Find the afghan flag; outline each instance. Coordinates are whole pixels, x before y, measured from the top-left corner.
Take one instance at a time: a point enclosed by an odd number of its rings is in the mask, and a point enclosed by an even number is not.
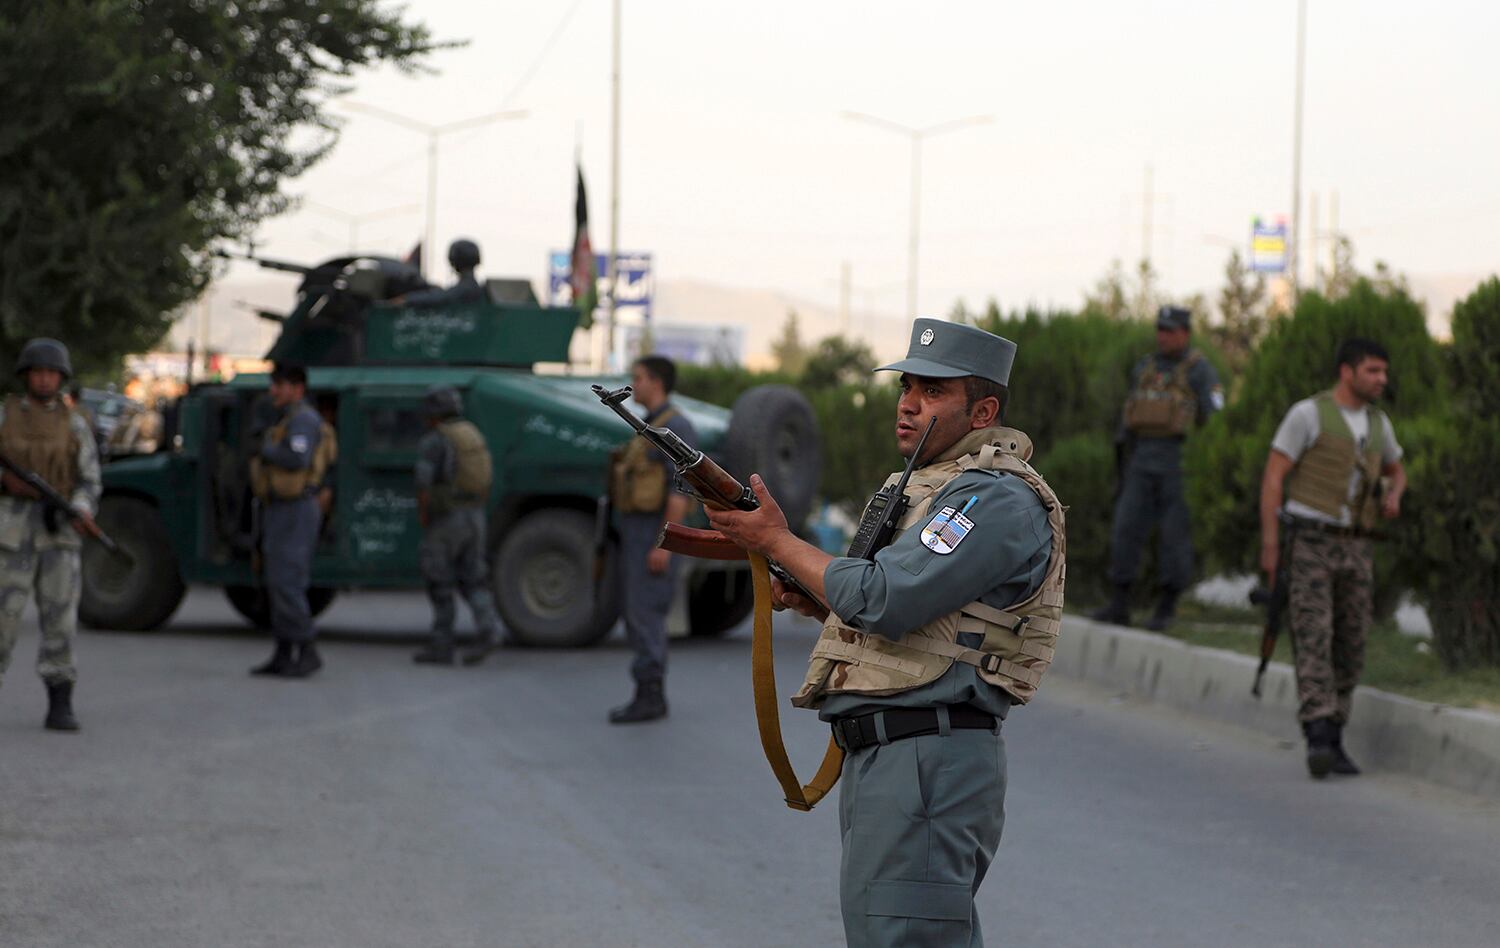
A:
[[[574,302],[580,313],[579,326],[584,329],[592,328],[597,300],[596,264],[588,233],[588,217],[586,192],[580,164],[577,168],[577,184],[575,210],[575,237],[570,260],[570,282]]]

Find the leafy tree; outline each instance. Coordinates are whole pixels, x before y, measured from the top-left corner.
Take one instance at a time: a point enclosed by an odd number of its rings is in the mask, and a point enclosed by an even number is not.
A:
[[[875,367],[875,357],[867,344],[836,335],[824,338],[806,360],[802,372],[802,386],[808,389],[830,388],[840,385],[860,384],[866,382]]]
[[[1107,273],[1097,281],[1093,290],[1085,294],[1084,312],[1100,315],[1112,320],[1122,320],[1130,318],[1129,292],[1126,286],[1126,279],[1119,260],[1113,260]]]
[[[778,369],[781,373],[795,377],[800,376],[806,363],[808,355],[800,334],[798,314],[789,308],[786,321],[783,326],[781,337],[771,345],[771,352],[777,361]]]
[[[280,186],[324,156],[335,141],[335,125],[322,108],[357,68],[384,62],[413,70],[436,47],[426,29],[376,0],[247,0],[231,4],[169,0],[52,0],[6,5],[0,17],[0,362],[5,365],[28,336],[46,334],[70,341],[79,370],[106,369],[124,353],[150,347],[169,329],[174,311],[199,294],[212,274],[214,244],[243,238],[289,203]]]
[[[1220,324],[1207,328],[1207,334],[1224,354],[1226,361],[1235,375],[1243,371],[1249,361],[1253,350],[1265,332],[1267,324],[1267,293],[1264,277],[1250,270],[1245,264],[1238,249],[1232,251],[1225,268],[1225,284],[1219,294]]]

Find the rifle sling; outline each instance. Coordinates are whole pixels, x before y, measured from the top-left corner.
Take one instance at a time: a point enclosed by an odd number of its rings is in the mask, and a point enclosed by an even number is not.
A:
[[[772,606],[769,568],[765,557],[751,552],[749,556],[754,590],[754,612],[752,646],[752,677],[754,704],[761,743],[766,758],[783,791],[786,803],[792,809],[807,812],[825,797],[840,777],[844,754],[830,736],[828,748],[817,772],[810,783],[802,786],[791,765],[782,738],[779,720],[772,637]]]

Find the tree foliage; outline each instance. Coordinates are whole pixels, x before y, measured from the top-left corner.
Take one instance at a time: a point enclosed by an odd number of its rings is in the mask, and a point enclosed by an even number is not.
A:
[[[783,326],[781,335],[771,346],[771,352],[777,363],[778,371],[789,376],[800,376],[808,356],[799,328],[799,317],[795,310],[788,310],[786,320]]]
[[[11,4],[0,15],[0,317],[0,362],[8,361],[27,337],[45,333],[71,342],[81,369],[108,367],[123,353],[148,348],[167,331],[176,310],[199,293],[211,277],[213,245],[242,238],[288,204],[280,186],[324,156],[335,140],[335,127],[321,106],[357,68],[381,62],[414,69],[435,46],[424,28],[374,0],[239,0],[234,4],[186,0],[49,0],[45,3]]]
[[[1238,250],[1233,250],[1225,268],[1225,283],[1220,292],[1218,303],[1220,318],[1218,323],[1207,327],[1207,335],[1224,354],[1227,364],[1235,374],[1243,371],[1259,341],[1267,329],[1267,290],[1264,277],[1248,268]]]

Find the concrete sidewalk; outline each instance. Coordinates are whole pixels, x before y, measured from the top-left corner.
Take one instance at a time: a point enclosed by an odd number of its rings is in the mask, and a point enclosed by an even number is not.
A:
[[[1265,675],[1262,699],[1250,695],[1257,659],[1223,650],[1188,645],[1172,638],[1067,615],[1051,672],[1122,691],[1136,697],[1301,744],[1302,736],[1296,720],[1297,700],[1292,667],[1273,661]],[[1352,722],[1344,738],[1352,756],[1368,769],[1404,772],[1451,788],[1500,800],[1500,714],[1433,704],[1362,686],[1355,693]]]

